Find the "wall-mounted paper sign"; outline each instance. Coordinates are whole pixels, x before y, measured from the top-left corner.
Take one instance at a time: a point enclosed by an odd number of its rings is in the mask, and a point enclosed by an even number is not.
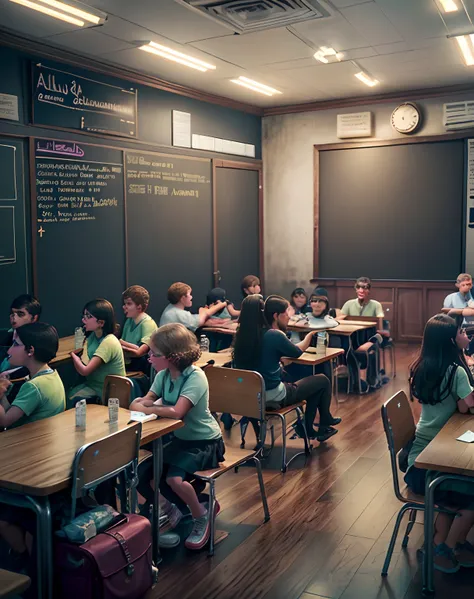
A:
[[[172,124],[173,146],[191,148],[191,113],[174,110],[172,112]]]
[[[0,118],[5,119],[17,121],[19,120],[18,103],[18,96],[2,93],[0,93]]]
[[[372,112],[361,112],[359,113],[353,113],[337,115],[337,137],[341,139],[361,137],[369,137],[373,135],[372,128]]]

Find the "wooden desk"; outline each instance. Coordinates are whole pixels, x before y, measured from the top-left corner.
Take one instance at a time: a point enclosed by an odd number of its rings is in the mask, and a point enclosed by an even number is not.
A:
[[[358,322],[342,321],[338,326],[328,330],[328,334],[335,334],[350,337],[352,334],[362,330],[366,330],[372,328],[376,328],[376,324],[367,322],[368,323]]]
[[[48,496],[58,491],[68,488],[71,481],[71,470],[74,457],[77,451],[81,446],[103,438],[128,426],[130,415],[129,410],[119,409],[119,419],[117,425],[110,425],[108,421],[108,410],[107,406],[87,405],[86,430],[78,430],[75,426],[75,410],[68,410],[61,414],[0,433],[0,502],[33,509],[44,532],[44,538],[38,538],[39,581],[42,592],[39,596],[48,598],[52,596],[52,532],[51,515]],[[141,445],[153,442],[154,472],[157,481],[161,476],[162,436],[185,425],[182,421],[162,418],[142,424]],[[154,526],[154,558],[159,559],[158,542],[159,526]],[[156,497],[156,513],[154,522],[158,522],[158,501]],[[158,494],[158,484],[154,487]]]
[[[75,350],[75,342],[74,335],[66,337],[59,339],[59,348],[56,357],[48,363],[53,367],[56,367],[60,364],[71,360],[70,353]],[[77,350],[80,352],[81,350]]]
[[[25,575],[12,572],[6,570],[0,569],[0,596],[2,599],[6,599],[10,597],[17,597],[29,588],[31,581],[29,577]]]
[[[232,360],[232,354],[230,349],[219,352],[203,352],[197,362],[195,362],[195,365],[202,368],[202,367],[207,365],[210,360],[214,360],[214,366],[223,366]]]
[[[425,492],[424,540],[425,546],[425,557],[423,561],[423,591],[430,594],[434,593],[433,540],[435,496],[436,488],[445,481],[454,480],[471,481],[474,494],[474,444],[464,443],[456,440],[459,436],[468,430],[474,431],[474,415],[455,413],[427,447],[419,455],[415,462],[416,467],[428,470],[426,477]]]
[[[211,333],[218,333],[230,335],[234,336],[236,333],[237,327],[230,328],[222,327],[205,327],[205,326],[200,329],[204,332]]]

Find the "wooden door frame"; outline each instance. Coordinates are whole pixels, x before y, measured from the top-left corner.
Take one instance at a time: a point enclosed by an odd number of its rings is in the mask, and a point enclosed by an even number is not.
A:
[[[213,269],[214,285],[218,287],[218,246],[217,203],[217,186],[216,177],[218,168],[228,168],[242,170],[252,170],[258,172],[259,198],[258,203],[259,221],[258,225],[259,233],[259,261],[260,279],[264,280],[263,216],[264,205],[263,200],[263,168],[262,161],[248,162],[244,162],[216,159],[212,159],[212,225],[213,247]]]
[[[320,237],[319,233],[320,229],[319,224],[320,216],[319,212],[320,204],[320,193],[319,189],[320,173],[320,151],[380,147],[420,143],[428,143],[459,140],[463,140],[474,137],[474,129],[466,129],[459,132],[428,136],[422,136],[398,138],[386,140],[378,140],[324,144],[314,144],[313,167],[313,207],[314,211],[313,236],[313,278],[318,280],[319,274],[319,260],[320,246],[319,248]]]

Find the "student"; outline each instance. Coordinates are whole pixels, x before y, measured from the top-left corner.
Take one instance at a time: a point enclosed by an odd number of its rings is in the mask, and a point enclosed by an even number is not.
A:
[[[201,504],[191,482],[194,472],[218,467],[219,463],[223,461],[225,449],[220,428],[209,410],[209,389],[206,376],[202,370],[192,364],[199,358],[200,352],[195,336],[183,324],[170,324],[162,326],[152,335],[149,361],[158,373],[149,392],[144,397],[136,399],[131,405],[130,409],[160,416],[184,420],[184,427],[175,431],[171,443],[165,447],[164,458],[164,473],[159,487],[166,500],[162,506],[173,527],[177,526],[183,515],[182,511],[188,506],[194,519],[194,525],[191,533],[185,541],[185,546],[190,549],[201,549],[209,541],[210,529],[208,505]],[[140,493],[149,501],[153,501],[150,484],[144,482],[144,474],[140,473]],[[215,514],[220,510],[216,501]]]
[[[418,456],[443,427],[456,410],[464,413],[474,406],[473,378],[466,364],[463,353],[469,342],[464,330],[458,327],[454,319],[444,314],[438,314],[427,322],[424,332],[420,355],[410,367],[410,386],[412,397],[416,397],[422,407],[414,441],[408,456],[408,468],[405,478],[406,483],[415,494],[424,495],[426,470],[417,468],[414,464]],[[447,573],[457,572],[460,566],[474,567],[474,547],[466,541],[466,535],[474,524],[474,488],[471,484],[458,481],[449,481],[441,484],[435,496],[436,502],[451,507],[456,506],[457,518],[440,513],[436,522],[434,561],[435,568]]]
[[[257,294],[261,294],[261,284],[260,280],[257,276],[253,275],[247,275],[242,279],[241,284],[241,289],[244,300],[248,295]]]
[[[341,310],[343,317],[350,316],[360,316],[373,317],[383,319],[384,313],[382,305],[377,300],[370,299],[371,281],[368,277],[360,277],[355,281],[356,298],[348,301],[344,304]]]
[[[294,311],[294,315],[298,315],[305,314],[311,311],[309,304],[308,296],[303,288],[300,287],[293,290],[290,297],[290,305]]]
[[[101,398],[104,381],[108,374],[122,376],[126,375],[122,348],[119,341],[115,335],[116,325],[113,306],[106,299],[98,298],[87,303],[84,307],[82,320],[87,336],[82,355],[82,359],[73,352],[70,353],[77,373],[86,378],[86,382],[71,389],[69,393],[69,400],[74,406],[80,399]]]
[[[185,309],[192,307],[192,290],[190,286],[184,283],[178,282],[170,286],[167,293],[169,303],[163,312],[160,319],[160,327],[166,324],[176,323],[180,323],[193,332],[205,324],[209,324],[209,318],[227,306],[225,302],[218,302],[207,308],[201,307],[198,314],[193,314]],[[216,321],[211,319],[211,323],[215,325]]]
[[[463,316],[463,325],[469,328],[470,335],[474,328],[474,299],[471,291],[472,287],[472,276],[466,273],[462,273],[458,275],[455,285],[458,289],[458,292],[450,294],[445,298],[443,306],[443,312],[449,310],[449,314],[453,316],[458,315]],[[474,352],[474,338],[470,343],[467,353],[471,356]]]
[[[223,309],[218,312],[214,314],[213,318],[218,319],[229,320],[233,318],[238,318],[240,314],[240,310],[236,310],[231,302],[226,299],[226,291],[221,288],[213,288],[207,295],[207,306],[212,306],[218,303],[225,303],[226,305]]]
[[[57,372],[51,369],[47,363],[56,356],[59,343],[58,335],[55,328],[45,323],[32,322],[16,328],[16,337],[11,346],[8,356],[11,366],[26,367],[30,374],[30,379],[23,384],[14,401],[10,404],[5,394],[7,386],[5,380],[1,379],[3,391],[3,396],[0,407],[0,428],[7,428],[11,426],[17,426],[59,414],[65,409],[65,393],[63,384]]]
[[[5,353],[0,356],[0,372],[10,370],[11,366],[6,356],[6,348],[10,346],[15,337],[15,331],[20,327],[26,324],[38,321],[42,310],[41,305],[35,296],[28,294],[23,294],[14,299],[10,307],[10,323],[11,327],[2,340],[2,344],[5,348]],[[23,376],[19,371],[18,376]]]
[[[332,417],[330,412],[331,392],[331,383],[325,375],[310,376],[300,380],[296,384],[283,382],[280,362],[283,357],[299,357],[310,345],[314,332],[308,333],[301,342],[295,345],[286,336],[287,327],[289,320],[289,302],[283,298],[272,294],[264,302],[262,296],[254,294],[243,300],[238,330],[234,341],[233,356],[234,367],[249,370],[255,370],[261,374],[265,382],[267,408],[276,409],[306,400],[305,425],[308,438],[324,442],[339,431],[331,426],[339,423],[341,419]],[[313,427],[313,423],[318,409],[320,420],[318,432]],[[301,425],[295,429],[300,437],[304,437],[304,432]]]
[[[321,287],[317,287],[310,297],[310,305],[311,311],[308,315],[307,314],[310,326],[320,326],[325,329],[337,327],[339,323],[336,319],[329,315],[329,311],[330,313],[328,294],[325,288]]]
[[[149,349],[149,340],[152,334],[157,328],[155,321],[146,313],[149,303],[150,297],[148,292],[144,287],[137,285],[133,285],[125,290],[122,295],[123,307],[126,318],[122,331],[120,343],[124,351],[126,363],[132,370],[137,370],[145,372],[149,370],[147,366],[147,356]]]

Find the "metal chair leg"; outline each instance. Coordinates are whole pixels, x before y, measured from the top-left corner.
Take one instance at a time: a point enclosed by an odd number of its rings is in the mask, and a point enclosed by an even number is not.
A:
[[[215,482],[212,478],[209,482],[210,489],[209,490],[209,505],[208,509],[210,521],[209,553],[208,551],[208,556],[214,556],[215,527],[215,520],[214,516],[215,508]]]
[[[298,423],[300,423],[303,429],[304,433],[304,438],[305,452],[306,456],[311,454],[311,448],[305,424],[303,418],[303,413],[300,407],[299,407],[297,408],[296,409],[297,419]]]
[[[391,538],[382,570],[381,575],[386,577],[392,556],[398,534],[401,523],[404,515],[411,507],[407,503],[399,511]]]
[[[287,469],[286,456],[287,452],[286,447],[286,419],[284,415],[278,414],[277,415],[281,421],[282,431],[282,460],[281,473],[285,473]]]
[[[409,539],[409,535],[411,532],[416,521],[416,519],[417,511],[412,509],[410,512],[409,516],[409,520],[402,543],[402,548],[406,548],[408,544]]]
[[[396,376],[396,363],[395,346],[393,345],[391,345],[391,367],[393,375],[393,378],[397,377]]]
[[[266,492],[264,484],[260,460],[255,456],[254,459],[256,466],[261,495],[264,512],[264,521],[266,522],[270,520],[270,515],[267,501]]]

